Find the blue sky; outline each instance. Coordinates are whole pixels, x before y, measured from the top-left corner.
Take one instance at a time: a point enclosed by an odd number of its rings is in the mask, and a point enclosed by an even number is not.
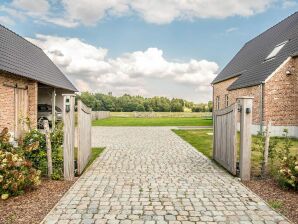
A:
[[[116,95],[127,93],[147,96],[160,95],[171,97],[180,97],[197,102],[205,102],[211,98],[212,91],[210,85],[212,80],[246,42],[298,10],[297,1],[287,0],[238,1],[234,0],[221,1],[217,0],[199,0],[191,2],[174,0],[153,1],[135,0],[96,1],[86,0],[34,0],[2,1],[0,7],[0,23],[4,25],[42,48],[55,63],[71,80],[81,91],[106,92],[111,91]]]

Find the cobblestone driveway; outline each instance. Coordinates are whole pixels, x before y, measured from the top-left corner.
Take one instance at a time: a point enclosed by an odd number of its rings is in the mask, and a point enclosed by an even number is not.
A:
[[[237,180],[218,167],[177,136],[167,127],[99,127],[93,129],[93,146],[107,146],[106,150],[95,162],[92,166],[75,184],[46,218],[45,223],[153,223],[261,223],[286,223],[281,216],[270,209],[266,204],[240,184]]]

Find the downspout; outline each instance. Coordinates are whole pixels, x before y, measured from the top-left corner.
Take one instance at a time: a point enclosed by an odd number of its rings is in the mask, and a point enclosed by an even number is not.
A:
[[[263,127],[264,113],[264,89],[265,81],[262,81],[260,85],[260,132],[262,135],[263,131]]]

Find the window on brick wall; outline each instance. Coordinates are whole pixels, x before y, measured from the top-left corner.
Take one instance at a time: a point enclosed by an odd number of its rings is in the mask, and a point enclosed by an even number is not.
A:
[[[227,93],[225,96],[225,107],[228,107],[229,105],[229,97]]]
[[[215,106],[218,111],[220,108],[220,96],[216,96],[216,105]]]

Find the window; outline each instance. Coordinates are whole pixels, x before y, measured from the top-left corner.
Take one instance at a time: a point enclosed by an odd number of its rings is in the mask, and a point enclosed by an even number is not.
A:
[[[272,51],[267,57],[265,60],[268,60],[274,58],[285,45],[288,41],[286,41],[284,42],[279,44],[275,46],[275,47]]]
[[[229,97],[227,93],[225,96],[225,106],[228,107],[229,105]]]
[[[218,95],[216,98],[216,105],[215,106],[218,111],[220,108],[220,98]]]

